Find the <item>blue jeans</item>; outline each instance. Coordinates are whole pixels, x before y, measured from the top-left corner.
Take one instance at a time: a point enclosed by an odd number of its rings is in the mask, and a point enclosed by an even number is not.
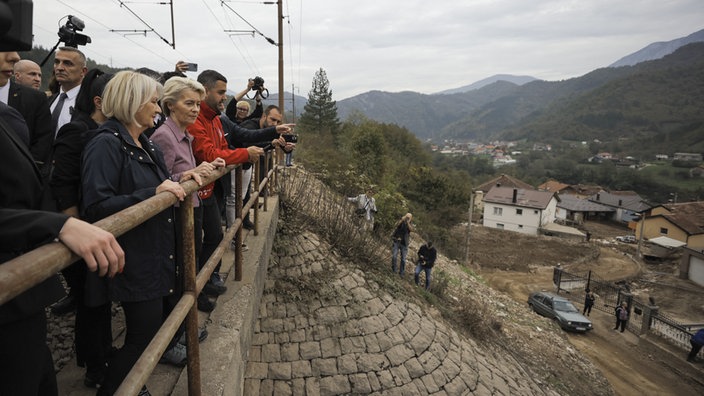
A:
[[[419,261],[415,269],[415,284],[419,286],[419,275],[421,271],[425,271],[425,289],[429,291],[430,287],[431,275],[432,267],[427,267],[423,266]]]
[[[399,274],[403,276],[405,269],[406,259],[408,247],[400,241],[394,240],[392,247],[392,272],[396,273],[396,264],[399,251],[400,250],[401,257],[400,258],[400,263]]]

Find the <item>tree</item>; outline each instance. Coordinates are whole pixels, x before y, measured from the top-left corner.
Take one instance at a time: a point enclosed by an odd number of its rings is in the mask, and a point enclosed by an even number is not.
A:
[[[312,85],[312,89],[309,93],[307,103],[304,107],[304,111],[300,116],[298,124],[306,131],[319,134],[326,132],[336,135],[340,127],[340,123],[337,113],[336,101],[332,100],[332,92],[329,87],[329,83],[326,73],[321,67],[315,74]]]

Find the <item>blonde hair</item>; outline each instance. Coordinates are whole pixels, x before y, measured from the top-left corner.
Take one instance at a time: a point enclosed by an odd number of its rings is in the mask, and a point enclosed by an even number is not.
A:
[[[236,103],[236,108],[243,107],[247,107],[249,114],[250,107],[250,103],[244,100],[241,100]]]
[[[161,97],[163,90],[162,85],[152,78],[148,76],[131,71],[120,71],[107,83],[102,96],[102,109],[105,116],[109,118],[113,117],[125,125],[135,125],[142,127],[135,119],[136,113],[146,104],[150,102],[155,92]]]
[[[162,110],[166,116],[170,116],[171,111],[168,105],[176,103],[180,98],[185,90],[190,90],[196,92],[202,97],[205,95],[205,89],[203,85],[195,80],[184,77],[173,77],[165,82],[162,103]]]

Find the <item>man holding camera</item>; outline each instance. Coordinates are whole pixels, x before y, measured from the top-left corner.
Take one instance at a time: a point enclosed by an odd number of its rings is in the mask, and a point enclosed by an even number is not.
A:
[[[437,256],[437,252],[433,245],[433,241],[429,241],[421,247],[418,252],[418,260],[414,276],[416,285],[419,285],[419,275],[421,271],[425,271],[425,289],[430,291],[431,271]]]

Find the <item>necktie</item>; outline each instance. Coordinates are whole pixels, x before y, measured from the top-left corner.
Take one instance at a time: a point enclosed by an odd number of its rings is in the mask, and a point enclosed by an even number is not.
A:
[[[56,134],[57,130],[58,120],[62,111],[62,109],[64,102],[67,97],[67,93],[61,93],[58,100],[57,104],[52,113],[52,129],[55,134]]]

